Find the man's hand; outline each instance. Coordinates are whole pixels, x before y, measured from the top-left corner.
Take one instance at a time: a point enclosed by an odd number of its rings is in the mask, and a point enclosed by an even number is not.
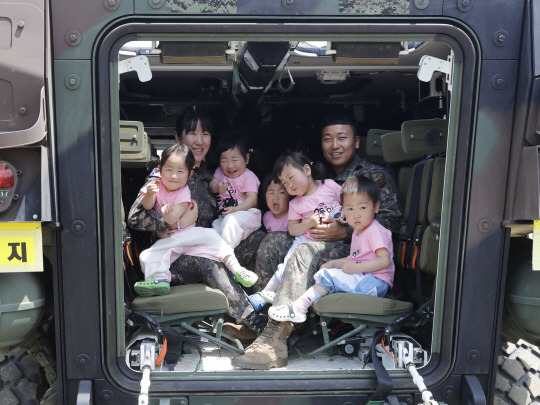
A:
[[[318,241],[331,242],[343,240],[347,237],[346,227],[329,217],[324,219],[322,224],[318,224],[309,231],[314,240]]]

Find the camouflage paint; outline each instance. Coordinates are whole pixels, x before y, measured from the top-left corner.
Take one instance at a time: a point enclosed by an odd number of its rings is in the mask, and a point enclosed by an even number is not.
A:
[[[390,15],[409,14],[410,10],[410,1],[406,0],[340,0],[339,5],[339,13],[371,15]]]
[[[237,4],[236,0],[166,0],[165,10],[169,13],[201,13],[205,14],[209,13],[216,14],[237,14]]]

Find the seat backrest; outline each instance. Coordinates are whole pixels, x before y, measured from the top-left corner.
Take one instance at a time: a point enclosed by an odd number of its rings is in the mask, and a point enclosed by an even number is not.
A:
[[[421,176],[415,181],[419,181],[417,194],[413,196],[415,187],[414,174],[410,175],[405,202],[404,221],[400,233],[400,243],[398,247],[396,257],[399,264],[412,268],[418,266],[422,271],[432,274],[436,274],[439,243],[439,232],[444,180],[445,157],[438,156],[417,163],[411,168],[412,174],[416,170],[421,168]],[[441,135],[446,124],[440,122],[444,120],[421,120],[417,123],[413,121],[405,122],[402,126],[401,136],[403,149],[407,153],[428,155],[432,153],[440,153],[446,147],[446,136]],[[416,139],[412,149],[410,141],[412,133],[428,133],[436,131],[438,136],[433,135],[425,136],[421,139]],[[406,235],[407,222],[414,220],[414,231],[412,235]],[[435,124],[434,130],[430,130],[427,126],[428,121]],[[405,241],[406,236],[412,236],[411,241]]]
[[[119,132],[121,163],[123,167],[145,167],[152,155],[152,150],[150,138],[144,130],[143,123],[138,121],[120,121]]]

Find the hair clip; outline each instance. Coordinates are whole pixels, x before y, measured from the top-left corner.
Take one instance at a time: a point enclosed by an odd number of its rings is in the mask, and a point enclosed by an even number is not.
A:
[[[249,149],[248,151],[249,153],[253,153],[254,150],[253,149]]]

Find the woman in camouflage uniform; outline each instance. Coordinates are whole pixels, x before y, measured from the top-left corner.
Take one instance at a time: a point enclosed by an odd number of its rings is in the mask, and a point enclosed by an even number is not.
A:
[[[195,158],[195,165],[194,172],[187,184],[190,190],[192,199],[194,203],[188,214],[196,218],[196,226],[205,227],[211,227],[217,207],[216,199],[210,191],[208,186],[213,177],[206,165],[205,158],[210,148],[213,129],[210,119],[196,108],[190,108],[177,119],[175,135],[178,142],[184,142],[192,152]],[[171,265],[170,269],[172,276],[171,285],[202,283],[222,291],[227,297],[229,303],[228,314],[253,331],[260,332],[266,323],[266,316],[255,313],[244,292],[239,284],[231,280],[229,272],[222,263],[206,258],[190,256],[182,256]],[[160,214],[153,210],[145,210],[142,205],[143,194],[139,194],[131,207],[128,218],[128,224],[133,229],[158,233],[164,233],[170,228]],[[236,257],[243,266],[253,268],[257,249],[266,232],[259,230],[254,232],[235,249]],[[153,172],[146,181],[152,181]]]
[[[346,116],[327,116],[322,129],[322,148],[324,156],[336,173],[335,181],[341,185],[353,172],[358,172],[362,175],[374,180],[380,187],[380,208],[376,218],[385,227],[398,234],[402,215],[402,208],[397,186],[392,175],[385,168],[370,163],[356,154],[359,144],[359,138],[355,133],[354,122]],[[344,226],[332,219],[328,219],[310,231],[314,239],[320,241],[299,245],[289,259],[274,299],[274,306],[286,305],[289,300],[294,301],[306,290],[315,283],[313,277],[321,265],[329,261],[348,256],[350,249],[350,244],[335,242],[341,240],[350,241],[354,229],[349,226]],[[268,369],[287,365],[287,339],[293,328],[292,323],[269,320],[268,324],[261,335],[246,349],[245,354],[233,358],[233,365],[241,368],[254,369]],[[264,238],[258,250],[255,271],[260,278],[253,288],[260,289],[266,285],[285,256],[294,238],[284,232],[273,232]],[[235,336],[240,338],[249,336],[250,332],[244,328],[238,328]]]

